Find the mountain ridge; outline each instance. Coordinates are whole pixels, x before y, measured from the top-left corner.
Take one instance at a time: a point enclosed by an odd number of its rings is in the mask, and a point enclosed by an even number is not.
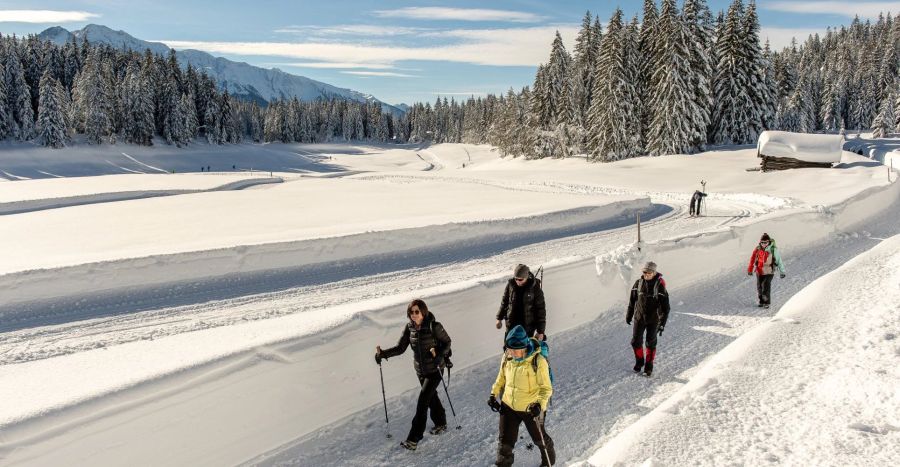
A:
[[[251,65],[245,62],[238,62],[193,49],[176,50],[176,58],[181,66],[193,65],[196,69],[205,71],[214,80],[221,89],[227,89],[229,93],[237,97],[256,101],[264,104],[276,99],[283,99],[295,97],[302,101],[335,98],[359,102],[376,102],[381,104],[383,110],[393,114],[403,114],[402,109],[384,102],[371,95],[346,88],[341,88],[303,76],[287,73],[277,68],[267,69]],[[74,39],[86,39],[92,43],[103,43],[123,49],[142,50],[149,49],[156,54],[166,55],[173,49],[162,43],[145,41],[134,37],[122,30],[114,30],[104,25],[90,24],[79,30],[70,31],[60,26],[51,27],[41,32],[38,37],[61,45]]]

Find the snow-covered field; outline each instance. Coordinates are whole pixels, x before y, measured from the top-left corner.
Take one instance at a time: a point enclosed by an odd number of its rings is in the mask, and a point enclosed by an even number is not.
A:
[[[127,148],[129,167],[144,167],[149,174],[0,182],[0,200],[11,202],[160,190],[179,196],[110,200],[0,216],[0,236],[12,245],[0,267],[0,460],[11,465],[217,465],[237,463],[303,465],[487,465],[494,459],[496,423],[485,404],[502,335],[491,326],[502,288],[513,264],[544,265],[552,362],[558,382],[548,426],[564,462],[641,464],[725,463],[862,464],[868,459],[866,442],[897,444],[897,394],[873,384],[883,418],[859,416],[860,408],[844,414],[853,436],[871,436],[829,457],[819,457],[824,439],[796,441],[805,448],[784,452],[794,432],[781,425],[802,405],[783,402],[821,388],[845,387],[853,400],[852,379],[875,369],[873,361],[854,371],[850,336],[840,303],[861,303],[866,293],[882,294],[897,278],[850,281],[842,277],[862,262],[896,263],[898,224],[898,189],[879,162],[846,151],[839,167],[760,174],[754,149],[729,149],[696,155],[633,159],[612,164],[589,164],[580,159],[531,161],[499,159],[489,146],[378,147],[355,145],[240,145],[221,154],[202,148],[182,150]],[[394,444],[409,425],[417,382],[407,356],[384,367],[393,440],[386,441],[374,346],[393,343],[405,319],[404,302],[423,296],[453,337],[455,366],[450,390],[463,430],[424,440],[416,453],[400,452]],[[623,319],[623,303],[637,264],[649,258],[659,263],[673,295],[673,316],[661,341],[658,371],[651,380],[630,375],[630,332]],[[745,386],[769,387],[746,367],[780,381],[794,381],[799,363],[752,350],[764,339],[785,339],[784,348],[821,345],[829,335],[849,344],[833,346],[835,363],[845,370],[802,386],[766,391]],[[775,305],[770,311],[756,308],[753,282],[742,271],[753,245],[764,230],[777,239],[787,263],[789,278],[775,283]],[[62,172],[45,149],[3,148],[28,155],[3,159],[0,169],[21,179],[43,171],[63,176],[89,175],[80,169]],[[819,300],[826,300],[834,331],[808,343],[802,329]],[[880,331],[865,337],[896,355],[897,321],[873,308]],[[236,190],[219,188],[235,180],[269,180],[238,171],[258,161],[282,182]],[[702,178],[710,194],[705,217],[687,218],[685,204]],[[114,146],[73,150],[87,166],[116,152]],[[855,293],[829,298],[820,282],[848,284]],[[773,433],[750,452],[739,447],[758,441],[745,432],[751,426]],[[212,174],[181,175],[216,158],[228,168],[214,166]],[[642,249],[635,248],[634,213],[642,212]],[[896,387],[897,372],[887,368],[874,379]],[[519,445],[517,459],[537,462],[538,454]],[[872,259],[860,258],[827,278],[818,279],[871,249]],[[810,371],[828,369],[821,348]],[[714,439],[701,431],[716,424],[724,416]],[[836,420],[828,436],[845,436]],[[716,445],[690,448],[707,436]],[[895,448],[877,459],[897,461]],[[684,440],[661,449],[676,434]],[[740,408],[721,410],[731,400]]]

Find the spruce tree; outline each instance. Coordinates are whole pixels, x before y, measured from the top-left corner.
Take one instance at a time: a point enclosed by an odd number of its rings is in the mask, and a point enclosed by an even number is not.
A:
[[[695,89],[692,85],[691,53],[688,47],[689,41],[686,30],[678,14],[674,0],[664,0],[661,14],[656,24],[660,41],[660,46],[655,73],[651,78],[654,85],[654,89],[652,105],[653,113],[647,142],[650,155],[660,155],[695,152],[699,143],[698,130],[691,124],[703,119],[700,107],[695,101]]]
[[[599,59],[595,68],[593,93],[595,97],[590,110],[589,143],[592,159],[603,161],[614,161],[628,157],[632,149],[629,143],[633,142],[628,133],[628,116],[636,111],[629,107],[629,88],[633,89],[633,84],[627,81],[627,74],[625,69],[624,50],[625,33],[622,22],[622,11],[617,8],[610,19],[607,31],[602,40]]]
[[[713,31],[710,22],[710,14],[705,0],[685,0],[683,8],[683,19],[686,30],[686,36],[689,41],[688,48],[690,52],[690,84],[692,91],[694,104],[696,111],[686,117],[690,119],[688,123],[692,135],[691,142],[691,147],[702,150],[707,140],[707,131],[711,121],[711,111],[712,59]]]
[[[744,144],[750,141],[747,125],[750,118],[750,85],[747,73],[747,62],[744,55],[745,51],[743,36],[745,30],[743,22],[743,5],[741,0],[733,0],[716,42],[716,47],[719,58],[713,85],[714,93],[714,102],[713,123],[711,139],[714,144]]]
[[[879,112],[871,125],[874,138],[886,138],[890,136],[890,134],[897,124],[895,114],[894,102],[895,97],[892,93],[882,100]]]
[[[30,87],[26,81],[15,40],[9,43],[6,54],[5,78],[6,82],[7,103],[15,124],[13,131],[15,136],[22,141],[31,139],[34,135],[34,116],[32,106]]]
[[[66,125],[62,106],[58,96],[59,87],[58,83],[47,70],[41,78],[39,88],[38,127],[40,142],[42,145],[54,148],[60,148],[65,146],[66,132]]]

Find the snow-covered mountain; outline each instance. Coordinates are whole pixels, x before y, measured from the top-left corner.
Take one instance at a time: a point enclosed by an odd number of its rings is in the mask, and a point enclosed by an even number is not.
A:
[[[204,52],[195,50],[176,51],[177,59],[182,66],[192,65],[196,68],[204,71],[217,81],[220,88],[226,89],[233,95],[266,103],[274,99],[296,97],[307,102],[321,98],[337,98],[358,101],[380,102],[384,110],[393,113],[402,113],[400,109],[380,101],[372,95],[345,88],[341,88],[305,77],[286,73],[276,68],[266,69],[214,56]],[[125,49],[140,50],[148,49],[157,54],[168,54],[170,48],[162,43],[144,41],[136,38],[123,31],[115,31],[105,26],[90,24],[81,29],[71,32],[59,26],[48,28],[39,35],[40,39],[48,40],[58,44],[63,44],[74,37],[79,39],[86,38],[92,43],[104,43]]]

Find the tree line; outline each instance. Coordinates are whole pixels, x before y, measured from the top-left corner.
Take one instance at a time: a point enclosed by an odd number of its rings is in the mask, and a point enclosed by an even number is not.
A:
[[[571,55],[557,32],[548,61],[538,67],[533,85],[514,91],[459,101],[440,98],[432,103],[415,103],[404,115],[384,112],[380,103],[327,98],[305,103],[294,98],[274,100],[264,106],[220,92],[212,78],[191,66],[180,68],[173,50],[166,56],[74,40],[60,46],[31,35],[19,40],[14,36],[0,37],[0,72],[0,139],[35,140],[50,147],[62,147],[77,134],[94,144],[118,141],[146,145],[161,140],[180,147],[202,137],[210,143],[364,141],[489,143],[503,154],[531,158],[562,157],[585,152],[591,160],[612,161],[644,155],[689,154],[704,150],[709,145],[751,144],[767,128],[801,132],[837,132],[847,129],[873,129],[877,138],[899,130],[896,111],[900,106],[900,22],[882,14],[874,23],[855,18],[849,26],[832,29],[776,52],[761,43],[755,2],[733,1],[727,11],[713,15],[704,0],[684,0],[680,9],[675,0],[645,0],[641,14],[628,19],[616,8],[604,29],[599,18],[586,12]]]

